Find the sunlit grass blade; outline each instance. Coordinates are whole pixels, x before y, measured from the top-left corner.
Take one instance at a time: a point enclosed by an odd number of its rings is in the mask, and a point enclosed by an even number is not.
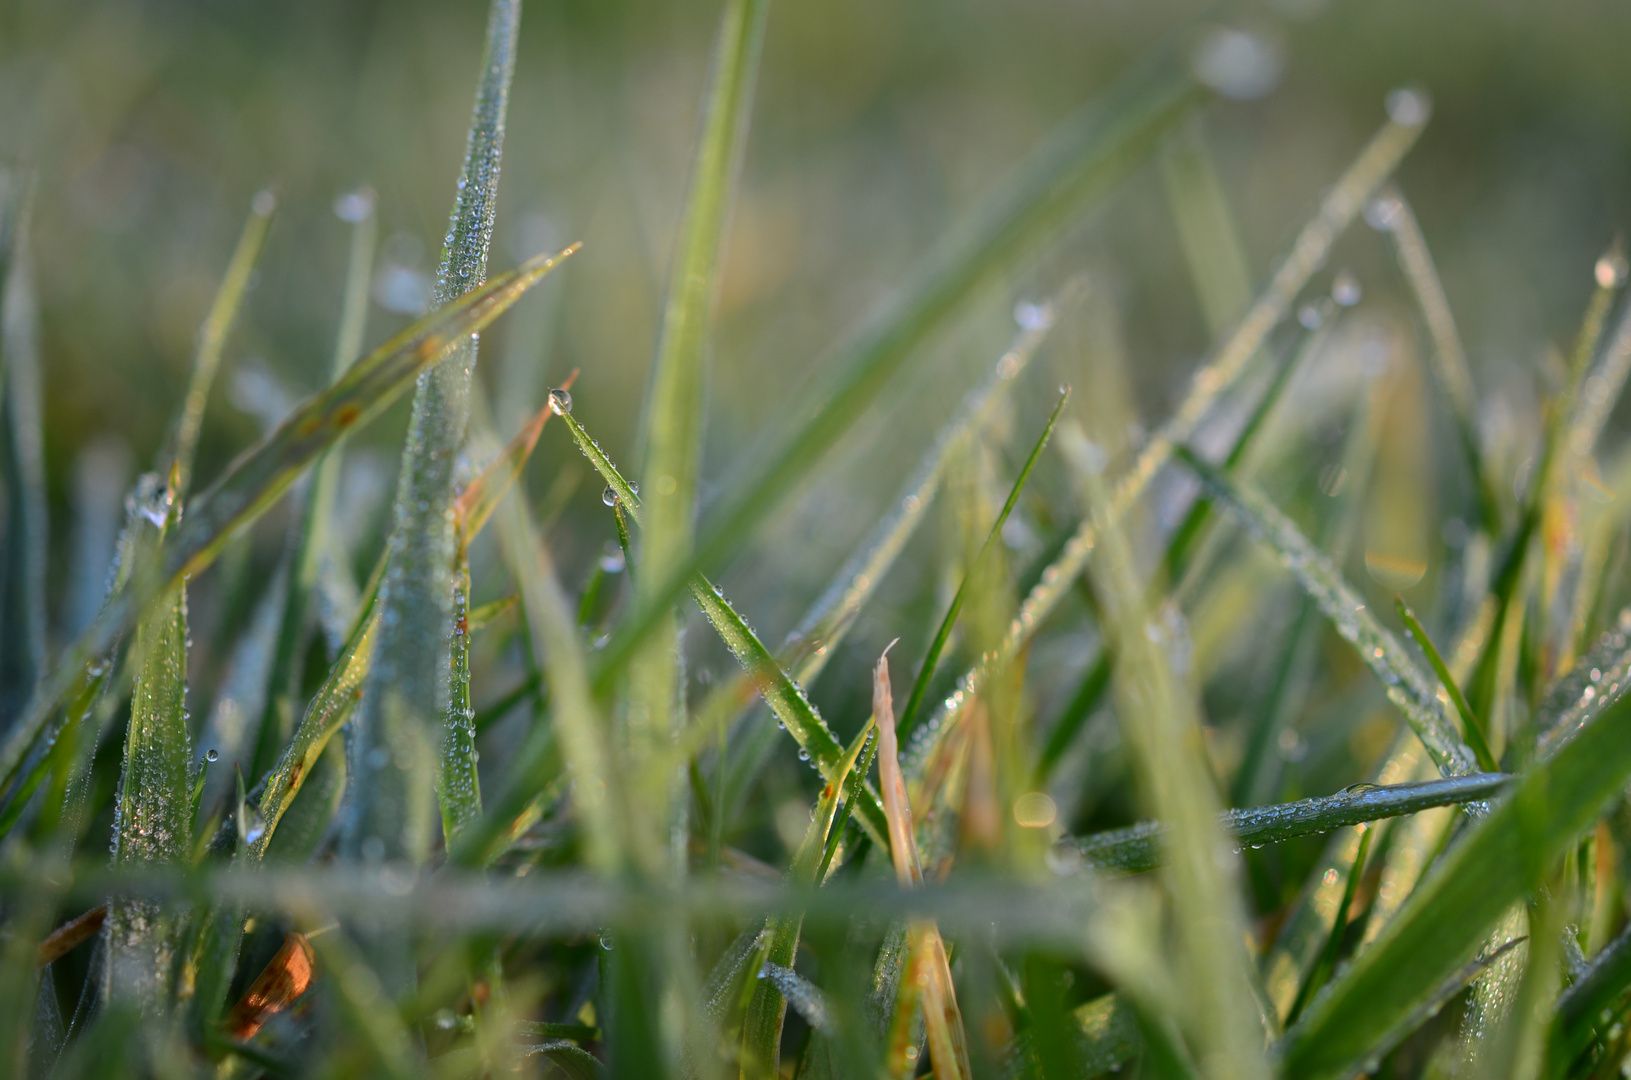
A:
[[[1228,809],[1219,817],[1221,827],[1241,846],[1257,847],[1305,836],[1323,834],[1348,826],[1416,813],[1425,809],[1493,798],[1508,786],[1513,778],[1504,774],[1490,773],[1387,786],[1361,784],[1337,794],[1248,809]],[[1168,827],[1153,822],[1090,835],[1068,841],[1090,867],[1103,871],[1131,873],[1154,869],[1162,860],[1162,846]]]
[[[134,581],[135,587],[113,598],[96,620],[67,651],[33,697],[26,712],[0,748],[0,781],[8,781],[78,675],[97,659],[130,624],[148,599],[203,571],[235,535],[273,505],[317,455],[350,430],[376,415],[454,343],[490,324],[562,258],[542,256],[494,279],[459,302],[426,316],[354,366],[340,382],[305,402],[263,442],[239,457],[223,477],[193,500],[165,551],[164,567],[154,582]]]
[[[181,499],[190,491],[194,460],[205,408],[219,367],[226,338],[238,315],[276,207],[276,197],[267,189],[254,195],[250,214],[241,233],[224,278],[200,331],[186,394],[163,461],[166,466],[173,461],[180,472],[176,489]]]
[[[1621,398],[1627,378],[1631,373],[1631,308],[1627,308],[1621,315],[1602,352],[1602,358],[1586,380],[1570,433],[1570,444],[1575,456],[1584,457],[1593,452],[1611,413]]]
[[[1400,596],[1395,596],[1395,609],[1410,636],[1417,642],[1461,718],[1464,737],[1476,756],[1480,767],[1487,773],[1499,772],[1499,768],[1485,738],[1482,727],[1442,657],[1419,621]]]
[[[1385,124],[1327,193],[1314,217],[1305,225],[1246,314],[1192,378],[1189,392],[1175,412],[1145,444],[1131,468],[1114,485],[1108,506],[1112,521],[1119,521],[1144,492],[1156,473],[1170,460],[1174,447],[1187,442],[1221,393],[1233,385],[1273,328],[1283,319],[1312,275],[1325,264],[1335,239],[1350,225],[1372,193],[1388,178],[1418,137],[1427,118],[1427,104],[1414,94],[1409,107],[1396,110],[1401,119]],[[1019,654],[1084,571],[1097,542],[1097,525],[1090,518],[1083,521],[1052,565],[1022,603],[1002,645],[990,662],[968,672],[959,682],[959,691],[940,709],[908,751],[912,763],[920,761],[932,743],[978,690],[987,670],[1004,668]]]
[[[691,558],[650,594],[651,598],[607,646],[603,664],[616,669],[698,571],[723,565],[851,427],[907,360],[975,301],[1055,239],[1063,225],[1102,200],[1151,152],[1162,133],[1206,96],[1191,75],[1182,47],[1169,41],[1123,75],[1104,94],[1063,125],[923,261],[891,303],[848,340],[822,366],[834,374],[824,390],[811,395],[811,406],[779,422],[788,432],[753,475],[712,517]]]
[[[249,776],[259,778],[272,763],[293,732],[295,704],[303,677],[301,659],[307,638],[307,606],[318,585],[322,559],[328,547],[342,460],[336,446],[323,454],[313,468],[290,558],[290,574],[254,752],[250,760]],[[336,213],[352,224],[349,259],[335,348],[330,367],[330,382],[340,379],[360,355],[367,319],[370,287],[378,227],[373,194],[365,189],[342,196],[336,203]]]
[[[1288,1074],[1313,1078],[1345,1076],[1398,1036],[1418,1005],[1461,965],[1506,908],[1537,886],[1553,859],[1584,832],[1631,775],[1631,742],[1623,738],[1623,725],[1631,719],[1631,707],[1623,699],[1585,726],[1573,739],[1518,780],[1509,795],[1444,854],[1397,917],[1308,1010],[1302,1022],[1287,1035],[1283,1057]]]
[[[1563,1075],[1569,1066],[1594,1042],[1605,1037],[1615,1023],[1622,1022],[1628,999],[1631,995],[1631,925],[1593,957],[1588,966],[1559,998],[1556,1006],[1549,1043],[1550,1071],[1553,1076]]]
[[[942,1080],[971,1080],[972,1070],[966,1045],[967,1041],[944,942],[934,921],[920,919],[908,922],[909,955],[901,978],[901,990],[893,1032],[910,1032],[919,994],[934,1074]],[[873,721],[879,732],[878,777],[888,828],[888,846],[897,881],[904,887],[922,886],[924,877],[912,821],[911,809],[899,763],[899,750],[886,650],[874,669]],[[885,1066],[891,1076],[914,1075],[915,1064],[892,1052],[904,1042],[898,1035],[891,1040],[891,1056]]]
[[[968,568],[931,642],[901,717],[900,730],[907,737],[914,730],[939,658],[967,598],[970,585],[985,564],[1047,443],[1070,397],[1068,386],[1062,389],[1056,404],[1018,475],[981,548]]]
[[[1199,726],[1194,704],[1180,688],[1172,672],[1165,644],[1144,610],[1145,584],[1139,581],[1114,500],[1096,473],[1085,471],[1082,480],[1091,521],[1098,530],[1098,555],[1092,567],[1109,637],[1117,656],[1116,711],[1148,811],[1173,827],[1165,845],[1171,861],[1164,887],[1172,902],[1186,983],[1184,1024],[1197,1054],[1223,1076],[1265,1077],[1261,1027],[1250,1003],[1244,917],[1235,883],[1239,860],[1229,858],[1208,766],[1200,758]]]
[[[0,474],[4,481],[4,561],[0,576],[0,731],[21,713],[47,667],[46,579],[49,524],[46,491],[38,314],[29,237],[33,183],[0,171],[0,380]]]
[[[380,596],[382,619],[376,654],[353,727],[353,756],[364,761],[377,752],[394,760],[397,768],[358,769],[347,795],[350,808],[342,856],[356,862],[372,849],[372,859],[426,861],[431,841],[431,810],[420,789],[434,777],[448,712],[450,689],[448,676],[453,597],[455,467],[470,415],[470,386],[477,355],[477,335],[459,340],[418,382],[399,474],[388,546],[389,569]],[[432,298],[434,306],[449,305],[476,288],[485,277],[495,217],[508,102],[520,24],[521,0],[491,0],[478,86],[461,170]]]
[[[1214,336],[1227,332],[1251,301],[1253,285],[1247,257],[1198,119],[1177,128],[1160,157],[1167,199],[1209,332]]]
[[[1445,776],[1467,775],[1479,771],[1478,759],[1445,713],[1432,687],[1394,635],[1379,623],[1325,555],[1317,550],[1301,533],[1294,524],[1257,492],[1230,480],[1185,447],[1177,451],[1184,461],[1203,481],[1218,499],[1246,528],[1273,551],[1384,686],[1389,699],[1397,706]]]
[[[1348,927],[1352,908],[1375,831],[1360,824],[1360,841],[1352,864],[1347,872],[1342,898],[1338,904],[1325,947],[1315,966],[1303,983],[1287,1016],[1286,1025],[1294,1025],[1312,996],[1322,988],[1335,969],[1343,938]]]
[[[1465,352],[1440,276],[1410,204],[1396,187],[1385,190],[1367,212],[1367,220],[1389,236],[1398,262],[1416,300],[1432,344],[1430,370],[1440,392],[1444,395],[1455,423],[1457,435],[1471,473],[1479,500],[1480,519],[1491,532],[1498,526],[1500,508],[1496,488],[1484,462],[1477,429],[1477,398]]]
[[[797,682],[790,677],[742,617],[711,583],[700,577],[690,587],[693,598],[780,721],[808,755],[823,777],[831,783],[842,756],[842,747]],[[570,413],[561,414],[578,445],[615,494],[618,509],[639,524],[642,501],[601,448]],[[861,789],[854,808],[860,822],[879,843],[886,834],[882,806],[869,790]]]

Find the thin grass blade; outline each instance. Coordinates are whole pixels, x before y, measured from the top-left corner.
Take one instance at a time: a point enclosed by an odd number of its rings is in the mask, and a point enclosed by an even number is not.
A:
[[[1445,662],[1419,621],[1400,596],[1396,596],[1395,609],[1410,635],[1422,649],[1435,673],[1461,718],[1463,733],[1483,770],[1488,773],[1498,772],[1499,768],[1485,738],[1482,726],[1474,714]]]

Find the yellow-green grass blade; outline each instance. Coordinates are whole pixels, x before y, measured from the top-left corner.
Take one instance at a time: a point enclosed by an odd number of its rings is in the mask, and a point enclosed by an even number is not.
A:
[[[164,552],[162,569],[154,575],[131,574],[124,587],[69,649],[37,691],[27,709],[0,748],[0,778],[9,783],[27,751],[51,717],[57,704],[83,671],[103,654],[154,597],[205,570],[231,539],[273,505],[317,455],[349,431],[378,414],[420,374],[461,339],[488,326],[566,255],[577,250],[576,244],[557,256],[535,258],[458,301],[421,319],[354,366],[337,384],[307,400],[267,439],[238,458],[221,479],[194,499]]]
[[[642,471],[646,494],[642,540],[642,573],[634,578],[636,602],[642,606],[662,601],[657,592],[691,557],[705,415],[706,356],[723,252],[745,144],[769,0],[726,0],[718,27],[683,216],[652,371],[644,425],[646,453]],[[631,708],[644,718],[643,733],[656,741],[669,738],[678,666],[675,622],[669,617],[635,657],[627,686]]]
[[[308,600],[318,586],[322,558],[330,543],[331,523],[342,461],[337,445],[320,455],[310,477],[290,562],[291,569],[255,747],[248,774],[257,779],[269,768],[293,732],[295,703],[302,681],[301,659],[306,640]],[[372,192],[364,190],[341,196],[335,211],[352,224],[349,258],[338,331],[331,366],[331,382],[341,378],[360,354],[366,325],[378,224]]]
[[[352,776],[341,853],[348,861],[404,860],[421,863],[429,858],[435,819],[426,792],[433,785],[449,709],[449,658],[453,595],[455,466],[466,437],[478,337],[464,337],[418,380],[393,505],[386,577],[381,591],[382,623],[376,654],[353,727],[353,754],[360,762],[386,758],[397,767],[362,767]],[[521,0],[492,0],[467,146],[433,293],[433,306],[452,304],[484,281],[495,218],[508,100],[520,27]]]
[[[250,214],[241,233],[224,278],[201,329],[185,398],[171,437],[165,464],[173,462],[178,471],[177,491],[183,499],[190,490],[194,461],[205,408],[220,364],[225,341],[239,313],[276,207],[276,198],[268,189],[254,195]]]
[[[1219,817],[1221,828],[1241,846],[1259,847],[1304,836],[1324,834],[1348,826],[1416,813],[1425,809],[1491,799],[1508,787],[1513,778],[1497,772],[1393,785],[1360,784],[1337,794],[1260,807],[1227,810]],[[1169,828],[1153,821],[1090,835],[1066,842],[1079,854],[1087,867],[1103,872],[1130,873],[1155,869],[1163,859],[1162,842]]]
[[[1400,118],[1384,125],[1326,194],[1312,219],[1305,225],[1250,308],[1192,379],[1190,390],[1177,410],[1147,442],[1130,469],[1118,480],[1111,493],[1111,520],[1119,521],[1143,494],[1153,477],[1170,459],[1174,447],[1187,442],[1220,395],[1236,382],[1271,330],[1283,319],[1312,275],[1325,265],[1335,240],[1352,222],[1373,192],[1388,178],[1417,139],[1428,116],[1424,102],[1420,108],[1398,111]],[[1097,542],[1097,526],[1090,517],[1082,522],[1055,561],[1028,594],[995,655],[960,678],[957,689],[912,740],[907,750],[909,774],[917,769],[941,734],[950,728],[992,670],[999,670],[1012,663],[1083,573]]]
[[[842,757],[842,747],[797,682],[781,666],[752,629],[715,586],[699,575],[690,590],[694,599],[773,712],[806,753],[826,781],[832,783]],[[612,461],[572,415],[561,414],[577,444],[616,495],[618,509],[628,514],[637,524],[640,520],[640,497],[618,471]],[[870,789],[862,788],[855,802],[856,817],[877,843],[882,841],[887,829],[882,807]]]
[[[925,656],[900,720],[900,733],[908,737],[916,726],[924,704],[924,699],[941,654],[965,602],[970,584],[983,567],[990,552],[997,542],[1005,525],[1069,400],[1069,387],[1061,388],[1057,402],[1021,469],[979,552],[965,574],[938,628]]]
[[[794,491],[828,449],[838,442],[918,349],[948,327],[965,310],[1059,237],[1065,225],[1104,199],[1152,151],[1163,133],[1207,96],[1191,75],[1184,48],[1175,40],[1164,43],[1054,133],[940,245],[930,252],[891,303],[839,348],[823,368],[834,373],[826,389],[810,395],[811,407],[777,422],[789,432],[754,475],[712,517],[691,558],[660,584],[606,647],[601,665],[617,670],[699,570],[718,567],[749,541],[754,530]]]
[[[1623,788],[1631,771],[1631,741],[1624,737],[1624,725],[1631,720],[1631,704],[1622,699],[1587,724],[1573,739],[1523,775],[1499,804],[1442,857],[1392,923],[1310,1007],[1302,1022],[1287,1034],[1282,1057],[1286,1073],[1312,1080],[1348,1075],[1403,1034],[1417,1004],[1460,967],[1507,908],[1540,885],[1553,860],[1579,837]]]
[[[1402,596],[1396,596],[1396,611],[1410,636],[1418,643],[1461,718],[1463,732],[1482,769],[1490,773],[1499,771],[1498,766],[1485,738],[1482,726],[1471,709],[1446,663],[1415,615],[1404,602]]]
[[[1461,776],[1480,771],[1478,759],[1444,711],[1435,690],[1394,635],[1379,622],[1327,558],[1283,514],[1255,490],[1232,481],[1185,447],[1178,453],[1231,514],[1278,557],[1384,687],[1390,701],[1400,710],[1444,776]]]

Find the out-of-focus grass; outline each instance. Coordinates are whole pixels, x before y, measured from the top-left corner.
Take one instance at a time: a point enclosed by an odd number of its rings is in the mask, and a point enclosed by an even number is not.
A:
[[[1609,238],[1624,211],[1625,82],[1609,42],[1626,16],[1580,4],[1498,20],[1385,6],[882,8],[556,6],[475,11],[416,3],[242,10],[105,3],[78,11],[21,0],[0,17],[0,874],[0,1026],[15,1075],[894,1077],[1261,1076],[1612,1075],[1631,1048],[1626,888],[1631,539],[1620,403],[1631,350],[1626,258]],[[911,688],[896,728],[891,664]],[[450,220],[434,278],[425,245]],[[235,249],[230,218],[259,190]]]

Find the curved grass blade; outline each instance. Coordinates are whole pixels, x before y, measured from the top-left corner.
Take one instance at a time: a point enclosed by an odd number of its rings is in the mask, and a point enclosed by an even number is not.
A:
[[[1418,643],[1462,720],[1462,730],[1482,769],[1487,773],[1499,772],[1499,768],[1484,736],[1482,727],[1472,711],[1448,667],[1417,618],[1404,602],[1402,596],[1396,595],[1395,609],[1410,636]]]
[[[291,556],[291,573],[271,665],[255,750],[250,762],[249,776],[258,777],[269,769],[294,729],[294,703],[299,695],[303,674],[301,660],[307,638],[307,602],[318,586],[323,556],[330,544],[331,521],[342,461],[337,445],[322,454],[313,469]],[[340,321],[331,366],[331,383],[341,378],[360,354],[368,314],[369,294],[378,228],[373,193],[364,189],[341,197],[335,210],[353,224]]]
[[[0,731],[21,713],[47,667],[46,575],[49,519],[46,500],[38,314],[31,267],[29,230],[33,183],[0,171],[0,381],[0,471],[5,483],[4,562],[0,593]]]
[[[1411,783],[1383,786],[1362,783],[1337,794],[1248,809],[1228,809],[1219,817],[1220,825],[1239,845],[1255,847],[1333,831],[1345,827],[1416,813],[1432,807],[1456,805],[1493,798],[1511,784],[1513,777],[1498,772]],[[1098,833],[1068,841],[1088,867],[1102,871],[1132,873],[1155,869],[1162,861],[1164,838],[1169,828],[1153,821],[1125,828]]]
[[[418,381],[400,472],[388,545],[389,568],[381,593],[382,625],[375,658],[353,729],[353,755],[364,761],[378,749],[396,762],[397,769],[357,769],[348,794],[350,809],[341,847],[344,858],[359,861],[366,845],[386,858],[425,862],[431,845],[430,806],[420,792],[432,783],[450,704],[449,664],[456,540],[453,516],[455,463],[466,436],[470,410],[470,386],[477,355],[477,336],[463,338]],[[481,69],[464,160],[432,297],[435,307],[454,302],[484,280],[495,215],[509,91],[513,74],[521,10],[520,0],[491,0]]]
[[[1622,699],[1585,726],[1573,739],[1521,777],[1507,796],[1446,853],[1393,921],[1309,1009],[1302,1022],[1287,1034],[1282,1059],[1288,1075],[1316,1078],[1345,1076],[1404,1033],[1416,1007],[1457,970],[1507,908],[1537,886],[1554,858],[1579,837],[1631,777],[1631,740],[1624,739],[1624,725],[1631,720],[1631,704]]]
[[[823,453],[837,443],[907,360],[970,305],[1056,238],[1062,226],[1102,200],[1147,156],[1165,131],[1205,97],[1194,81],[1182,48],[1174,41],[1163,44],[1059,129],[924,260],[891,304],[840,347],[824,367],[835,374],[827,390],[812,395],[813,404],[800,419],[783,423],[791,430],[751,479],[714,516],[691,558],[665,581],[607,645],[602,668],[621,669],[632,650],[698,571],[722,565],[812,469]]]
[[[522,473],[548,419],[556,411],[552,400],[546,404],[460,494],[454,505],[454,513],[460,544],[467,547],[470,542],[485,526],[491,515]],[[570,390],[580,372],[573,370],[558,389],[564,392]]]
[[[457,342],[490,324],[565,256],[577,250],[575,244],[556,256],[534,258],[449,306],[424,317],[357,364],[338,383],[304,403],[262,443],[241,455],[220,480],[195,498],[165,551],[162,571],[149,577],[140,576],[107,604],[96,620],[64,654],[0,749],[0,787],[14,779],[19,764],[79,675],[108,650],[150,599],[203,571],[240,530],[261,515],[283,494],[312,460],[345,433],[381,412],[409,383]]]
[[[205,409],[221,359],[224,343],[239,313],[255,264],[259,257],[276,205],[276,198],[268,189],[254,195],[250,214],[241,233],[224,278],[201,329],[186,395],[165,458],[179,469],[176,487],[178,498],[184,498],[190,490],[194,458]]]
[[[1278,325],[1312,275],[1325,264],[1335,239],[1350,225],[1372,193],[1386,180],[1418,137],[1428,116],[1424,101],[1421,108],[1401,112],[1401,120],[1386,123],[1324,197],[1314,217],[1304,227],[1245,316],[1191,380],[1191,389],[1172,417],[1147,442],[1130,470],[1115,484],[1108,506],[1110,520],[1118,522],[1141,496],[1156,472],[1168,462],[1175,446],[1187,442],[1221,393],[1235,382],[1274,326]],[[1085,569],[1097,542],[1098,526],[1090,519],[1082,521],[1058,558],[1024,600],[1001,647],[988,662],[965,673],[957,688],[908,748],[908,771],[915,771],[942,732],[948,729],[980,688],[988,670],[998,670],[1012,663]]]
[[[1593,452],[1610,414],[1621,397],[1627,378],[1631,373],[1631,308],[1627,306],[1603,350],[1602,358],[1588,377],[1583,388],[1582,399],[1572,422],[1570,434],[1570,444],[1575,456],[1584,457]]]
[[[694,599],[774,713],[808,755],[825,780],[832,783],[842,756],[842,747],[797,682],[788,675],[742,617],[714,586],[699,575],[690,590]],[[616,495],[616,509],[640,524],[640,498],[603,451],[569,412],[561,414],[579,447]],[[870,791],[863,789],[854,806],[861,824],[879,842],[887,834],[882,808]]]
[[[1552,1033],[1548,1043],[1551,1076],[1565,1075],[1568,1068],[1594,1042],[1605,1037],[1613,1024],[1622,1020],[1631,992],[1631,925],[1592,958],[1587,968],[1559,998],[1552,1022]]]
[[[1396,187],[1389,185],[1367,212],[1367,220],[1390,238],[1398,262],[1413,293],[1432,342],[1430,370],[1440,392],[1444,394],[1456,426],[1457,435],[1478,493],[1480,519],[1492,533],[1499,524],[1498,490],[1485,466],[1477,432],[1477,400],[1469,365],[1440,276],[1410,204]]]
[[[1375,619],[1330,561],[1301,534],[1294,524],[1257,492],[1231,481],[1184,446],[1176,452],[1218,499],[1250,532],[1273,550],[1383,685],[1390,701],[1395,703],[1444,776],[1463,776],[1479,771],[1478,759],[1444,712],[1436,693],[1396,638]]]
[[[967,597],[970,583],[985,564],[988,554],[997,542],[1006,523],[1069,400],[1071,390],[1065,387],[1011,488],[1006,500],[973,562],[969,567],[928,649],[901,718],[900,733],[909,736],[914,729],[941,653]]]

